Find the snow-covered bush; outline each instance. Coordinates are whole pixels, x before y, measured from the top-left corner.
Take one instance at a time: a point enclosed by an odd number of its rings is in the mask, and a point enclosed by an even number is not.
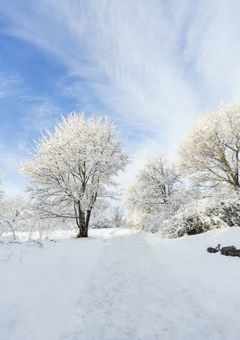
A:
[[[240,226],[240,202],[238,194],[233,193],[228,199],[219,196],[203,197],[202,198],[194,199],[181,207],[175,214],[164,221],[161,230],[162,234],[169,237],[179,237],[186,234],[189,235],[198,234],[216,228],[236,226]]]
[[[106,218],[102,219],[99,219],[95,221],[96,222],[92,224],[92,228],[95,229],[110,228],[112,228],[113,227],[110,219]]]
[[[220,220],[226,224],[228,226],[240,226],[240,200],[229,200],[225,201],[221,201],[216,204],[216,206],[208,207],[206,210],[206,214],[209,216],[215,216]]]
[[[205,212],[197,209],[193,209],[193,206],[188,209],[185,207],[179,210],[175,215],[171,216],[163,222],[162,226],[160,230],[163,235],[167,237],[180,237],[186,235],[184,234],[190,235],[199,234],[205,232],[218,226],[211,217],[207,216]]]
[[[94,219],[93,220],[91,224],[91,227],[96,229],[99,228],[121,228],[126,227],[127,223],[126,217],[124,212],[122,208],[118,207],[113,207],[115,208],[110,208],[104,211],[100,214]]]

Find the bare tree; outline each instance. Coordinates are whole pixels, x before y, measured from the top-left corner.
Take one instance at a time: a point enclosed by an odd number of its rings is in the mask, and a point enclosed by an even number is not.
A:
[[[13,238],[13,240],[16,240],[16,231],[23,226],[24,226],[27,217],[26,212],[26,204],[25,200],[21,197],[18,197],[14,198],[5,198],[1,203],[1,224],[4,230],[10,230],[12,234]]]
[[[205,115],[197,122],[193,125],[187,134],[182,144],[180,152],[181,160],[181,168],[185,174],[190,175],[198,184],[206,186],[214,186],[221,183],[229,185],[235,189],[239,189],[240,185],[239,178],[239,163],[240,141],[240,104],[225,106],[221,107],[217,112],[210,113]]]
[[[62,118],[53,133],[49,133],[42,138],[35,148],[33,159],[25,163],[23,167],[24,174],[30,178],[32,184],[30,192],[36,208],[42,212],[43,216],[50,217],[57,217],[74,218],[79,229],[78,237],[88,237],[88,228],[91,214],[97,200],[101,200],[108,195],[110,186],[114,185],[113,177],[121,170],[123,170],[127,162],[127,157],[121,148],[121,146],[115,126],[107,119],[94,117],[86,118],[81,114],[72,113],[66,118]]]
[[[113,208],[112,219],[112,226],[116,228],[126,227],[126,217],[124,213],[122,208],[118,207],[114,207],[116,208]]]

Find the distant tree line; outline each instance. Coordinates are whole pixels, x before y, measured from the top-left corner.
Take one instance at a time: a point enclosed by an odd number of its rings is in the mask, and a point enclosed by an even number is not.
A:
[[[126,200],[129,212],[132,217],[131,223],[136,226],[151,231],[161,230],[164,235],[175,237],[203,232],[210,229],[226,226],[240,225],[240,209],[239,196],[240,182],[239,173],[240,161],[239,157],[240,147],[240,104],[222,106],[218,111],[203,115],[188,131],[181,145],[175,167],[169,164],[165,158],[159,156],[146,162],[137,174],[135,182],[127,191]]]

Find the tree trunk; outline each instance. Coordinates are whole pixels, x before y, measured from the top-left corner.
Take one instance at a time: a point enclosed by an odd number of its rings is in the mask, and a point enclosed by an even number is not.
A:
[[[88,237],[88,226],[86,222],[85,216],[85,212],[81,209],[80,202],[76,202],[74,206],[75,215],[76,223],[79,229],[79,231],[77,235],[77,238]]]
[[[88,228],[85,223],[83,226],[83,224],[79,227],[79,231],[77,235],[77,238],[81,238],[86,237],[84,238],[88,237]]]
[[[88,229],[89,225],[91,214],[91,209],[88,209],[87,212],[86,221],[86,225]]]
[[[87,237],[88,237],[88,231],[89,225],[92,209],[88,209],[86,212],[86,213],[82,210],[79,202],[76,202],[74,206],[75,215],[76,223],[79,229],[79,231],[77,235],[78,238]]]
[[[16,234],[14,228],[10,222],[8,221],[5,222],[9,225],[9,226],[12,232],[13,236],[13,240],[16,240]]]
[[[86,222],[85,216],[85,212],[81,210],[80,206],[79,208],[78,211],[78,222],[79,232],[77,236],[78,238],[87,237],[88,237],[88,226]]]

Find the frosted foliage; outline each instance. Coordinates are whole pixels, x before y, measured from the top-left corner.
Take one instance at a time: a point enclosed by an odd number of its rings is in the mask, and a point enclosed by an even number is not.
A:
[[[33,159],[24,164],[23,171],[31,180],[32,184],[30,191],[39,209],[46,213],[51,213],[57,216],[74,216],[77,218],[86,219],[85,213],[92,210],[96,201],[105,197],[110,186],[114,185],[112,178],[117,174],[119,170],[123,170],[127,160],[127,156],[122,152],[115,126],[111,122],[104,118],[86,118],[82,115],[73,113],[66,118],[62,119],[53,133],[47,134],[36,146]]]
[[[234,190],[229,190],[216,193],[211,193],[211,195],[199,197],[192,197],[192,200],[187,202],[181,206],[177,212],[165,219],[161,226],[161,231],[165,236],[176,237],[182,236],[186,234],[190,235],[202,233],[209,230],[217,228],[227,227],[240,226],[240,200],[239,193]]]
[[[180,176],[172,165],[168,164],[166,160],[161,157],[159,157],[145,163],[145,166],[141,169],[136,177],[136,181],[128,190],[126,194],[126,202],[129,214],[129,223],[131,227],[143,229],[149,231],[157,231],[169,214],[174,214],[181,202],[180,189],[181,187]]]
[[[13,237],[13,239],[16,239],[16,231],[17,231],[24,227],[28,218],[28,211],[27,202],[22,198],[24,197],[17,197],[15,198],[5,198],[1,201],[0,218],[0,234],[9,232]]]
[[[135,182],[133,186],[129,188],[127,195],[127,204],[130,210],[136,210],[142,213],[156,213],[162,210],[166,205],[168,206],[172,204],[179,184],[179,176],[174,167],[169,165],[165,159],[158,158],[153,160],[146,163],[143,169],[139,171]]]
[[[217,112],[207,114],[192,126],[183,142],[180,153],[181,157],[181,167],[185,174],[190,175],[198,184],[210,186],[225,183],[235,188],[239,188],[239,162],[240,140],[240,104],[234,104],[236,105],[225,106],[221,107]]]

